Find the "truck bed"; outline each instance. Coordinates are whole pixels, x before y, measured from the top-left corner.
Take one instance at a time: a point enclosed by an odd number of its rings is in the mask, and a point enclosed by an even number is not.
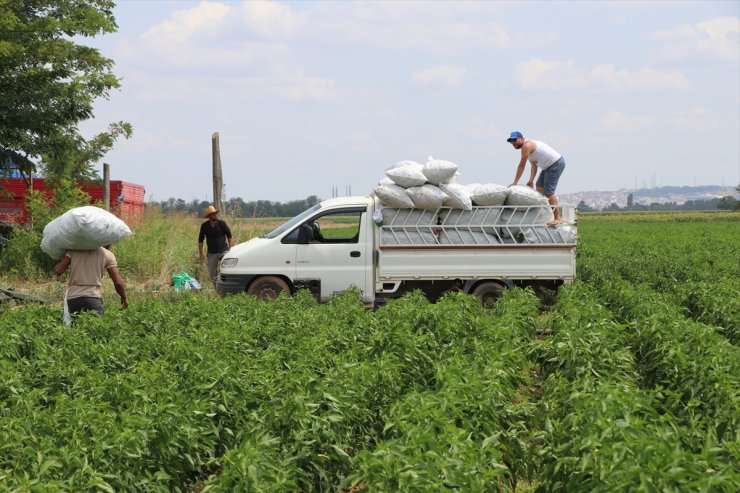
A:
[[[577,239],[574,208],[568,205],[562,206],[563,224],[549,228],[546,223],[552,218],[550,206],[533,206],[500,206],[474,207],[469,211],[445,208],[433,210],[383,208],[383,225],[374,230],[378,246],[377,281],[382,282],[413,279],[424,280],[465,279],[514,279],[571,280],[575,278],[575,258]]]

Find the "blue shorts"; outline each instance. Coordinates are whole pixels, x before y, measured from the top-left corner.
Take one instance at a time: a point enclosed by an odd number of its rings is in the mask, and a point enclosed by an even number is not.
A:
[[[536,182],[536,187],[543,188],[543,194],[546,196],[550,196],[554,194],[560,177],[565,167],[565,162],[563,156],[545,170],[540,171],[539,177]]]

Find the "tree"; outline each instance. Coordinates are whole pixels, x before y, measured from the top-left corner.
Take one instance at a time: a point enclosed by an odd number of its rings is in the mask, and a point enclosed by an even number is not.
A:
[[[89,140],[84,139],[75,129],[71,129],[63,134],[56,134],[50,137],[50,141],[53,145],[50,151],[46,152],[42,155],[41,167],[45,176],[55,180],[67,178],[77,181],[86,181],[100,178],[98,173],[94,166],[107,152],[111,150],[115,141],[120,137],[129,138],[133,132],[130,123],[120,122],[109,124],[108,131],[99,134]]]
[[[634,207],[634,197],[632,193],[630,193],[627,198],[627,203],[626,205],[628,209],[630,209]]]
[[[724,197],[720,198],[717,204],[717,210],[732,210],[736,209],[738,201],[733,197],[729,196]]]
[[[119,136],[130,136],[131,126],[123,122],[112,124],[108,131],[88,141],[81,137],[77,130],[78,123],[92,117],[93,102],[100,97],[108,98],[111,90],[119,88],[119,80],[111,71],[113,61],[102,56],[97,49],[79,44],[72,39],[115,32],[117,28],[113,14],[114,2],[109,0],[0,0],[0,171],[7,170],[12,161],[23,174],[28,175],[37,170],[33,160],[41,159],[52,175],[74,170],[73,174],[88,175],[92,160],[99,159]]]

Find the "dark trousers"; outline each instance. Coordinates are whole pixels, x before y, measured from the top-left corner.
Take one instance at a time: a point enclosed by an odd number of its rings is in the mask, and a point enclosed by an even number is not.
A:
[[[93,311],[98,313],[101,317],[104,313],[103,301],[102,298],[90,297],[76,297],[78,298],[67,299],[67,302],[70,314],[74,314],[83,311]]]

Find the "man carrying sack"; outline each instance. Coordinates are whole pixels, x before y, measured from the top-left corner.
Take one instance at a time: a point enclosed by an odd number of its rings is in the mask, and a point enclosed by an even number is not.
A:
[[[201,224],[198,240],[199,255],[201,263],[206,260],[203,249],[203,241],[206,240],[207,246],[207,263],[210,277],[215,286],[217,279],[219,262],[232,247],[232,234],[228,226],[224,220],[218,219],[218,211],[213,205],[209,205],[203,217],[209,219]]]

